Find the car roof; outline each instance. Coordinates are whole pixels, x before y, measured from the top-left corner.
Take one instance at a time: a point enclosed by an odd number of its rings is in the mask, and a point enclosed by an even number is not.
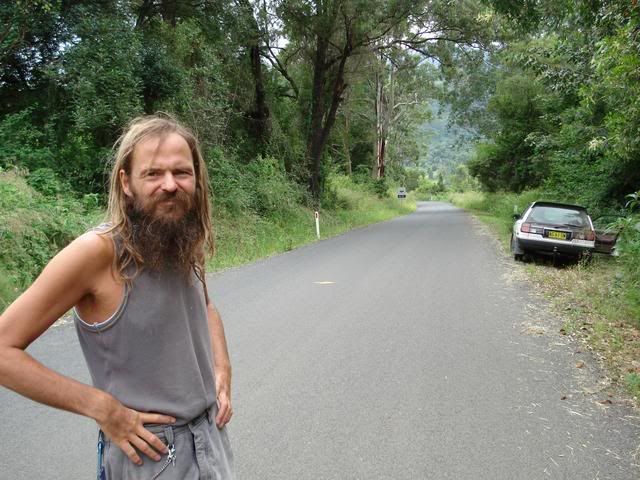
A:
[[[585,207],[577,205],[567,204],[555,202],[541,201],[536,201],[531,204],[531,207],[540,206],[554,207],[565,208],[584,211],[585,212],[587,211]]]

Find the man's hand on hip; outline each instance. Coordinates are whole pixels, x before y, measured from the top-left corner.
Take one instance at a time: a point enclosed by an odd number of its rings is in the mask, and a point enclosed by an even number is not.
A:
[[[216,387],[218,412],[215,419],[217,427],[220,428],[224,427],[230,420],[233,414],[232,405],[231,407],[230,379],[231,375],[226,373],[219,373],[216,371],[215,379]]]
[[[105,420],[97,422],[105,435],[123,451],[134,464],[141,465],[142,461],[136,449],[155,461],[159,461],[161,457],[158,453],[168,454],[167,448],[159,438],[144,427],[144,424],[170,424],[175,423],[175,418],[160,414],[139,412],[126,407],[114,399],[114,403]]]

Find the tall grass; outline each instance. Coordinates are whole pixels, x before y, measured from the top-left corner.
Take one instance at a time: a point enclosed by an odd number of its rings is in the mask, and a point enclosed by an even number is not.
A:
[[[215,213],[214,224],[216,232],[217,250],[215,257],[209,263],[210,269],[217,270],[246,263],[275,254],[284,252],[316,240],[315,219],[314,210],[299,204],[294,207],[275,212],[266,217],[247,211],[230,215],[226,210],[219,210]],[[415,202],[398,200],[391,196],[391,192],[384,198],[380,198],[365,186],[353,182],[348,176],[331,176],[327,187],[332,196],[330,205],[320,210],[320,223],[321,239],[339,234],[354,228],[386,220],[415,210]]]
[[[94,204],[74,197],[61,195],[43,195],[29,185],[24,175],[14,171],[0,171],[0,310],[5,308],[22,290],[32,282],[53,255],[79,234],[98,222],[102,213]]]
[[[529,204],[537,200],[545,200],[552,201],[556,199],[537,190],[531,190],[519,194],[506,192],[494,193],[471,191],[460,193],[453,193],[449,194],[448,199],[455,205],[468,210],[480,217],[487,223],[494,227],[500,238],[503,243],[508,243],[512,227],[514,214],[522,214]]]

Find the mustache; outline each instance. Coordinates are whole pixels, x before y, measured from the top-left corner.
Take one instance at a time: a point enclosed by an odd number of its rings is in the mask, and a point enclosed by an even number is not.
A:
[[[161,215],[156,215],[155,213],[163,202],[170,201],[173,203],[168,207],[172,210],[181,210],[183,215],[191,213],[196,207],[196,200],[191,194],[178,190],[173,192],[160,192],[152,197],[142,198],[136,194],[132,197],[125,197],[127,216],[136,223],[142,222],[147,225],[157,223],[165,223],[167,220]]]
[[[153,198],[152,202],[152,206],[156,206],[156,205],[165,201],[169,201],[174,200],[184,205],[184,206],[191,207],[193,202],[191,196],[185,192],[180,190],[177,190],[173,192],[162,192]]]

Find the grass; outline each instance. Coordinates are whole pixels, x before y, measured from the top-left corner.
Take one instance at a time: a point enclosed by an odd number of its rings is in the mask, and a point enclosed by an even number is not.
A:
[[[79,234],[99,222],[102,212],[98,209],[86,206],[81,199],[60,196],[50,197],[42,195],[28,185],[24,176],[16,171],[0,172],[0,309],[4,309],[14,299],[32,282],[53,255]]]
[[[214,220],[216,233],[217,253],[208,266],[214,271],[247,263],[276,254],[288,251],[316,240],[315,219],[313,210],[299,205],[265,218],[251,213],[230,216],[222,210],[216,213]],[[339,178],[334,185],[336,198],[332,207],[320,210],[320,228],[321,238],[328,238],[358,227],[384,221],[415,210],[415,201],[401,201],[391,197],[382,199],[346,178]]]
[[[451,193],[448,197],[449,201],[458,206],[470,211],[491,227],[498,235],[500,240],[504,245],[508,246],[513,222],[513,214],[518,213],[522,213],[529,204],[534,201],[543,199],[552,200],[551,198],[544,198],[539,191],[530,191],[522,194],[506,193],[497,193],[489,194],[481,192],[471,191],[460,193]]]
[[[638,316],[638,306],[633,299],[635,286],[626,273],[626,259],[622,257],[601,256],[596,254],[592,262],[556,268],[536,263],[528,264],[525,269],[531,282],[551,301],[555,310],[564,312],[564,324],[561,332],[579,337],[602,358],[610,376],[616,384],[623,385],[639,406],[640,402],[640,320]],[[545,197],[539,192],[531,191],[522,194],[470,192],[451,194],[449,199],[454,204],[470,211],[491,228],[500,240],[506,251],[508,250],[514,211],[520,213],[531,201],[544,199],[559,200]]]

